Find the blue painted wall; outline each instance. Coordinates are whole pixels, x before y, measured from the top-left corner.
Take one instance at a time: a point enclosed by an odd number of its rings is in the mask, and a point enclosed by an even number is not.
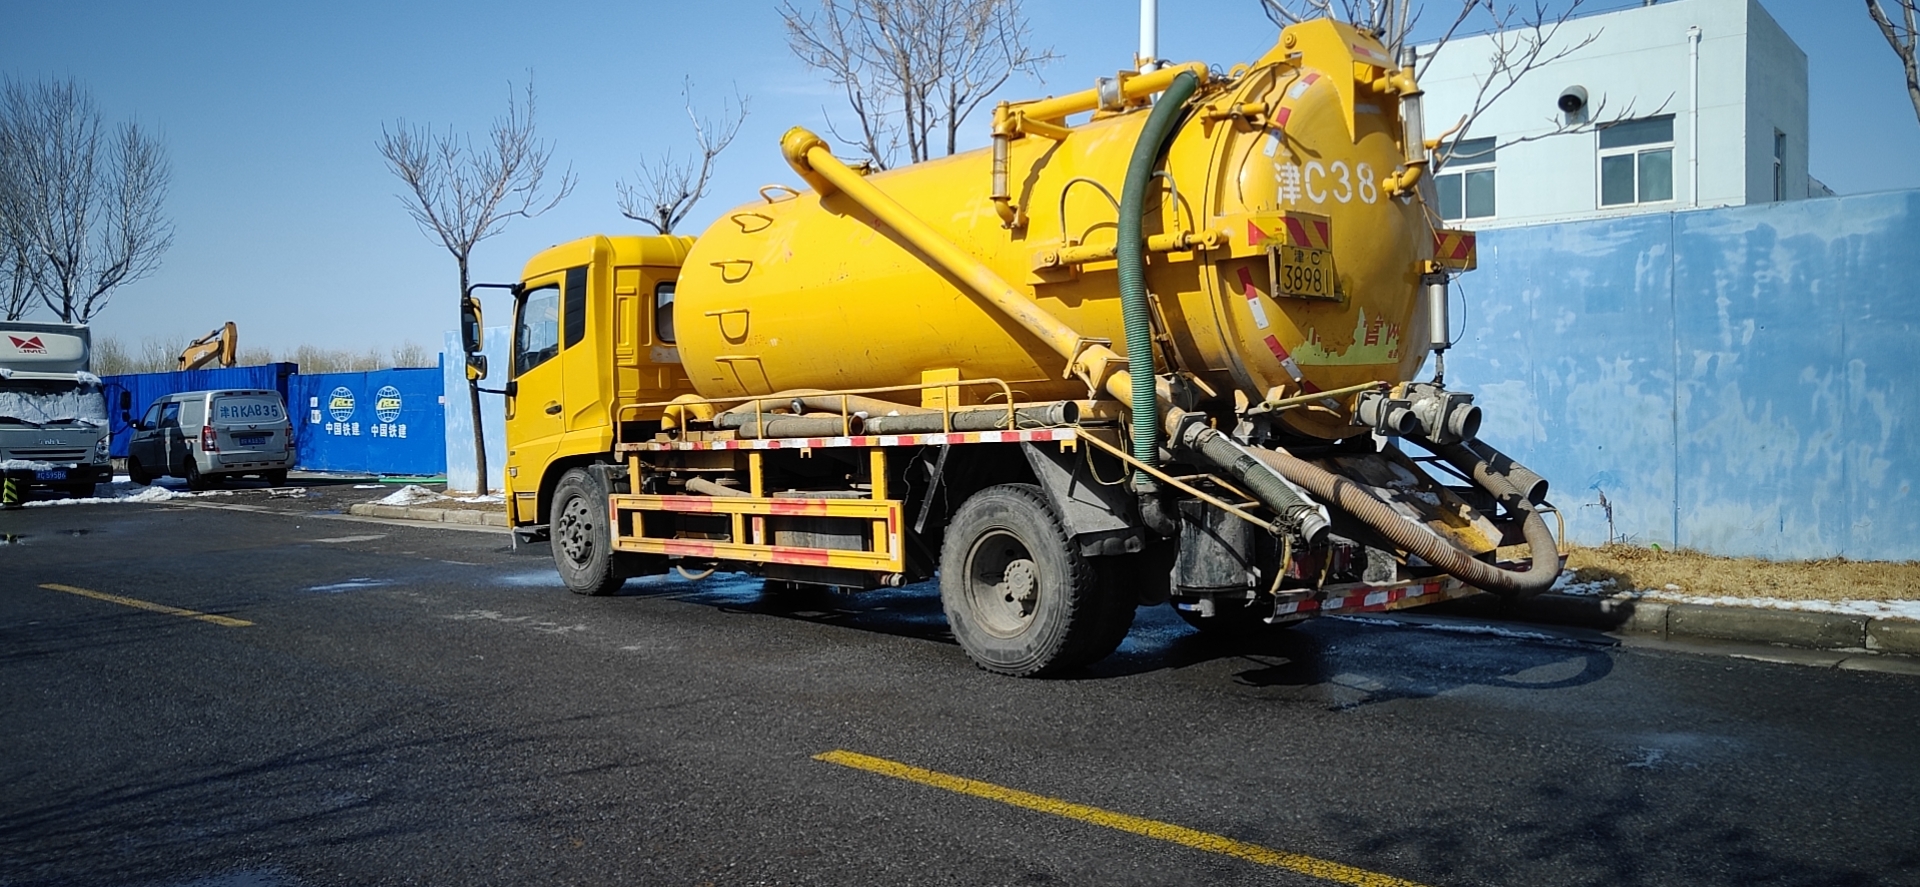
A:
[[[310,470],[429,475],[439,475],[446,469],[444,419],[441,402],[441,369],[436,367],[292,376],[288,403],[294,418],[299,467]]]
[[[446,393],[444,411],[447,484],[449,490],[469,492],[476,490],[477,481],[472,412],[465,374],[465,358],[456,330],[445,333],[441,364],[443,389]],[[505,404],[503,395],[483,393],[481,397],[482,426],[487,452],[489,491],[497,493],[502,489],[506,453],[504,420]],[[481,382],[481,387],[500,390],[510,374],[509,352],[511,327],[487,327],[483,333],[484,350],[489,362],[489,377]]]
[[[1920,190],[1488,231],[1480,236],[1480,269],[1458,280],[1453,320],[1467,330],[1448,358],[1448,383],[1477,393],[1488,415],[1481,436],[1548,476],[1574,540],[1591,544],[1607,540],[1609,506],[1614,536],[1723,554],[1787,558],[1920,559],[1920,444],[1907,434],[1920,394]]]

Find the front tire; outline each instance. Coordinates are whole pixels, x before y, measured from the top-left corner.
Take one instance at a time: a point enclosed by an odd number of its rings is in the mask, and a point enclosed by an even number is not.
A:
[[[154,480],[153,476],[146,471],[137,458],[130,457],[127,461],[127,469],[129,480],[136,484],[144,486],[148,485]]]
[[[1111,588],[1073,547],[1039,487],[1009,483],[979,491],[962,505],[947,528],[940,561],[940,595],[952,634],[969,657],[984,670],[1012,676],[1049,676],[1081,667],[1109,655],[1123,635],[1116,635]]]
[[[286,485],[288,475],[288,471],[284,469],[263,472],[260,476],[263,481],[271,487],[282,487]]]
[[[615,556],[611,546],[608,495],[594,474],[582,469],[573,469],[564,474],[556,487],[551,512],[551,546],[556,567],[565,585],[576,594],[600,596],[613,594],[621,588],[628,576],[621,568],[623,559]]]

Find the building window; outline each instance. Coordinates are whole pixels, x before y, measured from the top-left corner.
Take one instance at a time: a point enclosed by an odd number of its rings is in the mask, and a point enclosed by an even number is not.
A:
[[[1673,196],[1673,115],[1622,121],[1599,129],[1600,203],[1603,207],[1622,206],[1671,200]]]
[[[1495,215],[1495,138],[1460,140],[1444,164],[1446,171],[1435,178],[1442,218],[1449,221],[1484,218]]]
[[[1785,172],[1786,135],[1776,129],[1774,134],[1773,169],[1773,200],[1777,202],[1786,200]]]

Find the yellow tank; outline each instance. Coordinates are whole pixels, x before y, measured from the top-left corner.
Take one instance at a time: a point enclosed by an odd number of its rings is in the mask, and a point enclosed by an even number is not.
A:
[[[1288,28],[1275,48],[1254,64],[1206,77],[1170,142],[1146,218],[1147,282],[1172,340],[1171,360],[1218,392],[1242,390],[1254,401],[1412,377],[1426,353],[1420,281],[1435,237],[1403,144],[1402,98],[1418,91],[1375,39],[1340,23],[1322,20]],[[680,357],[696,391],[716,399],[804,388],[848,389],[994,377],[1010,382],[1020,401],[1087,398],[1088,384],[1066,372],[1062,355],[941,271],[845,195],[768,188],[761,201],[729,211],[697,239],[680,277],[676,308]],[[871,175],[867,180],[1079,334],[1125,346],[1119,288],[1111,255],[1122,179],[1148,114],[1113,88],[1103,110],[1072,126],[1020,114],[1060,105],[1003,106],[995,128],[1007,136],[1007,200],[995,203],[994,150],[984,149]],[[1283,413],[1296,432],[1327,439],[1355,435],[1344,401],[1338,408]],[[1314,298],[1313,284],[1286,277],[1310,272],[1311,261],[1332,262],[1332,298]],[[1304,296],[1275,290],[1279,274]]]

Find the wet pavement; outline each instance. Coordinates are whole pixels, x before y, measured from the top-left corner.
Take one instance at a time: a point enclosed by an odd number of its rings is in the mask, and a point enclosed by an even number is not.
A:
[[[977,672],[947,635],[936,595],[926,586],[852,595],[818,591],[768,593],[746,576],[639,578],[613,598],[579,598],[562,590],[541,548],[512,549],[506,535],[356,521],[332,512],[381,493],[338,485],[314,498],[232,497],[250,510],[206,507],[212,500],[41,508],[1,513],[0,670],[0,885],[260,887],[348,884],[1323,884],[1329,876],[1366,884],[1920,884],[1920,680],[1616,646],[1600,635],[1479,626],[1414,626],[1373,618],[1325,619],[1240,647],[1196,635],[1165,608],[1145,609],[1118,654],[1068,680],[1016,681]],[[839,750],[899,764],[906,776],[869,772],[817,758]],[[1167,825],[1157,837],[1127,830],[1128,816]]]

